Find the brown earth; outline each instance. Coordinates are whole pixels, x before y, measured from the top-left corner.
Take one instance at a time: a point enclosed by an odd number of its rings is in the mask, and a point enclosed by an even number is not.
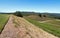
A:
[[[29,22],[23,18],[14,16],[11,16],[8,22],[5,27],[0,36],[0,38],[59,38],[55,36],[46,32],[40,28],[37,27]]]

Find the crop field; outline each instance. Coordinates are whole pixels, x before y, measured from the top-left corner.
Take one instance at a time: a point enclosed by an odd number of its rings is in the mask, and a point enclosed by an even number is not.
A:
[[[41,22],[28,18],[24,18],[27,20],[33,24],[34,24],[40,28],[41,28],[49,33],[50,33],[56,36],[60,37],[60,21],[56,20],[52,20],[47,22]]]
[[[9,15],[7,14],[0,14],[0,32],[3,30],[4,26],[8,20]]]

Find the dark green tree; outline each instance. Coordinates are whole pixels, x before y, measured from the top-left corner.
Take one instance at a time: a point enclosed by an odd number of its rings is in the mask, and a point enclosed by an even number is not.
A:
[[[39,13],[39,17],[42,17],[41,13],[40,15]]]
[[[17,11],[13,14],[20,17],[24,17],[23,16],[20,11]]]
[[[43,15],[43,17],[46,17],[46,15]]]

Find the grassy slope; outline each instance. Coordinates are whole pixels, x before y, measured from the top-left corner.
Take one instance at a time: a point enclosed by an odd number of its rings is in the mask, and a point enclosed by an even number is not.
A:
[[[0,14],[0,33],[8,19],[9,16],[6,14]]]
[[[60,37],[60,28],[59,28],[54,25],[47,23],[39,23],[38,21],[27,18],[26,18],[28,21],[34,24],[40,28],[44,29],[46,31],[59,37]],[[59,24],[59,26],[60,26],[60,25]]]

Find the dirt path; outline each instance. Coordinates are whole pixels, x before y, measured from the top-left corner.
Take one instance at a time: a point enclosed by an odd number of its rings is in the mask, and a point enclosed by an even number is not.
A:
[[[3,29],[1,36],[0,34],[0,38],[15,38],[17,34],[18,30],[18,29],[15,28],[13,23],[13,19],[12,16],[11,16],[8,22],[5,26],[4,31]]]
[[[0,38],[59,38],[54,36],[53,35],[46,32],[32,24],[27,21],[23,18],[14,16],[11,16],[3,31],[1,35],[0,34]]]

